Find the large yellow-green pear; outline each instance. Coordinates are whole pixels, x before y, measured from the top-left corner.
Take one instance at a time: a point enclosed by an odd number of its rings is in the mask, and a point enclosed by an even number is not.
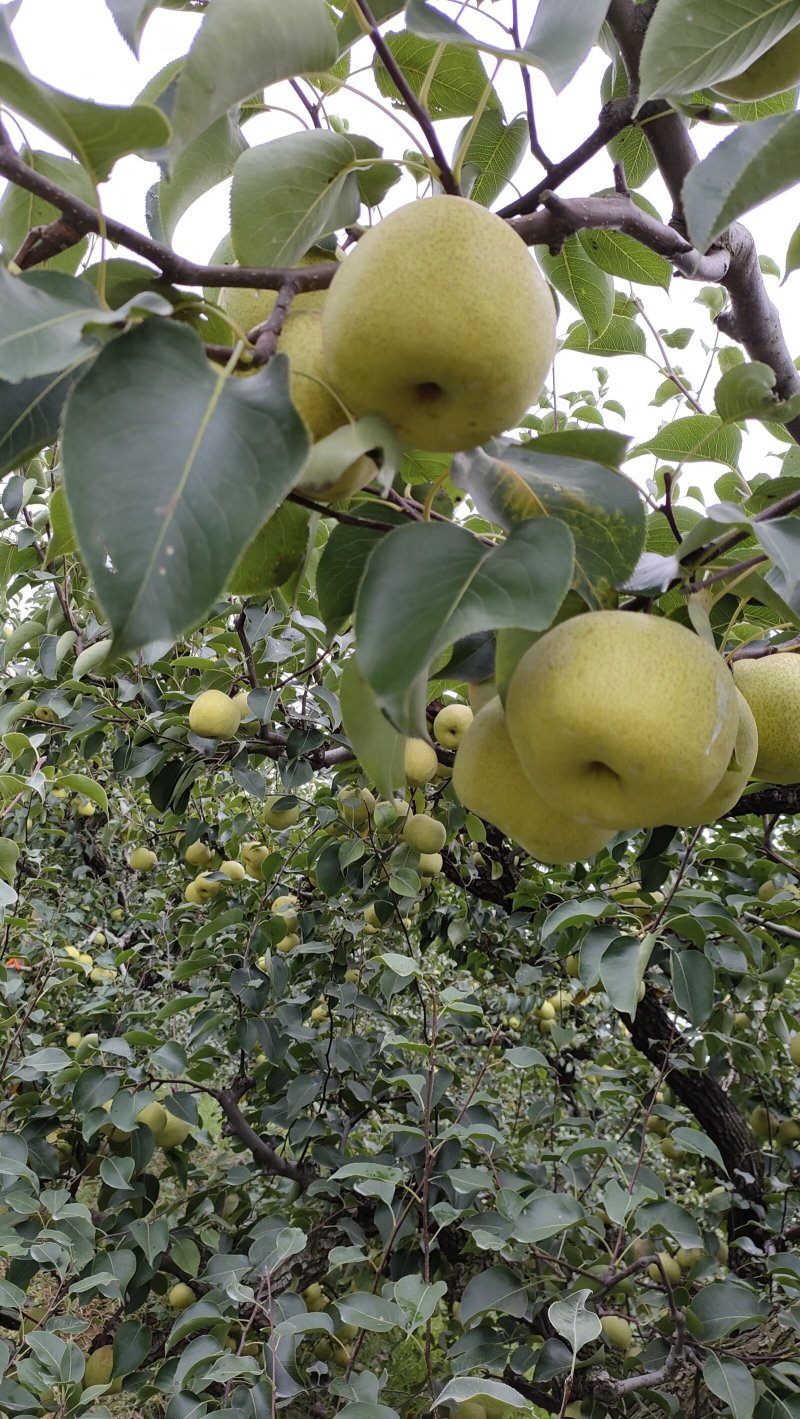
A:
[[[222,290],[219,300],[220,307],[231,319],[239,329],[246,332],[268,319],[274,307],[277,297],[277,291],[227,287]],[[293,298],[291,312],[321,310],[327,296],[327,288],[322,290],[300,293]],[[333,254],[320,248],[313,248],[296,263],[297,268],[330,263],[335,259]]]
[[[737,734],[731,759],[719,783],[703,804],[685,817],[675,821],[675,826],[693,826],[714,822],[725,814],[738,802],[747,783],[752,774],[758,750],[758,733],[754,716],[747,701],[737,687],[736,692],[739,718]]]
[[[739,74],[714,85],[715,92],[725,98],[740,102],[749,102],[767,98],[790,88],[800,83],[800,25],[798,25]]]
[[[471,448],[516,425],[536,398],[552,362],[555,348],[555,307],[548,288],[528,248],[509,225],[477,203],[453,196],[438,196],[408,203],[365,233],[337,270],[322,312],[325,360],[332,384],[355,415],[383,415],[405,445],[431,451],[455,451]]]
[[[332,389],[323,354],[323,334],[321,312],[312,310],[290,314],[284,325],[277,347],[279,353],[286,354],[291,362],[290,391],[292,401],[307,429],[313,445],[349,422],[348,410]],[[377,470],[373,460],[364,454],[333,478],[324,469],[306,468],[295,485],[295,490],[317,501],[330,502],[344,497],[366,486],[374,477]]]
[[[212,689],[200,693],[192,703],[189,713],[189,727],[196,735],[210,739],[228,739],[234,737],[239,727],[241,717],[239,707],[236,702],[221,691]]]
[[[733,662],[734,681],[753,711],[758,733],[758,751],[753,772],[754,778],[775,783],[800,783],[800,656],[789,652],[755,659],[743,659]]]
[[[599,611],[576,617],[552,628],[524,654],[510,680],[506,702],[507,729],[525,772],[545,801],[576,820],[617,829],[670,824],[686,819],[710,797],[728,767],[738,728],[738,707],[733,678],[715,648],[684,627],[665,618],[618,611]]]
[[[609,840],[609,830],[568,819],[541,799],[533,782],[528,780],[510,739],[501,700],[497,696],[478,713],[464,735],[456,754],[453,776],[455,790],[463,806],[494,825],[539,861],[545,863],[565,863],[593,857]]]

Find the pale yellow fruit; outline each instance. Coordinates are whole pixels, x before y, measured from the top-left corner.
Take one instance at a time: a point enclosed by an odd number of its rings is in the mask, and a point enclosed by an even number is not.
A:
[[[344,974],[344,979],[349,983],[358,984],[360,980],[360,975],[359,971],[353,968],[348,968]]]
[[[277,945],[275,949],[282,954],[288,954],[300,943],[300,936],[295,932],[288,932]]]
[[[568,977],[575,979],[579,978],[580,968],[579,956],[573,953],[568,956],[565,961],[565,966]]]
[[[348,410],[332,389],[323,354],[322,315],[312,310],[295,314],[293,310],[285,323],[277,345],[278,352],[287,355],[291,363],[290,390],[291,400],[306,427],[313,445],[350,422]],[[339,473],[331,476],[328,470],[315,467],[313,461],[301,474],[294,489],[317,501],[331,502],[349,495],[371,482],[377,470],[375,461],[363,454]]]
[[[287,894],[276,897],[271,904],[270,911],[273,916],[278,916],[283,920],[288,932],[296,931],[298,924],[297,899],[295,895]]]
[[[739,800],[753,772],[758,752],[758,733],[755,719],[748,703],[737,686],[738,726],[733,752],[729,763],[718,785],[702,804],[685,817],[675,820],[675,826],[695,826],[716,821],[729,811]]]
[[[184,891],[184,900],[195,905],[202,905],[208,898],[202,894],[195,880],[191,881],[193,882],[188,883]]]
[[[296,824],[300,815],[300,805],[296,803],[283,808],[277,808],[273,806],[282,801],[288,795],[282,794],[269,796],[265,801],[264,820],[269,827],[275,830],[283,830]]]
[[[322,1005],[318,1005],[312,1009],[310,1017],[313,1022],[319,1023],[328,1019],[328,1011],[326,1006]]]
[[[186,1140],[190,1133],[190,1126],[186,1121],[165,1110],[167,1117],[163,1127],[154,1132],[157,1144],[164,1150],[170,1149],[178,1146]]]
[[[749,102],[767,98],[791,88],[800,82],[800,27],[796,27],[766,51],[739,74],[735,76],[714,84],[714,90],[723,97],[740,102]]]
[[[52,723],[56,722],[58,717],[53,709],[49,706],[39,705],[34,710],[34,718],[43,723]]]
[[[74,1031],[67,1033],[66,1042],[67,1048],[73,1049],[78,1047],[82,1041],[82,1036],[79,1032]]]
[[[558,990],[543,1003],[542,1012],[545,1005],[550,1005],[555,1015],[562,1013],[572,1007],[573,1001],[572,997],[569,991],[565,990]]]
[[[659,1146],[664,1157],[673,1161],[679,1161],[684,1155],[684,1150],[670,1137],[664,1137],[661,1141]]]
[[[454,703],[446,706],[437,713],[433,723],[433,735],[439,745],[450,750],[457,749],[474,716],[474,712],[469,705]]]
[[[405,740],[404,751],[404,766],[405,776],[409,784],[418,787],[431,782],[435,775],[438,765],[438,760],[435,749],[425,740],[418,738],[412,737]]]
[[[442,855],[438,852],[432,853],[424,853],[420,854],[418,871],[423,878],[437,875],[442,872],[443,864]]]
[[[123,907],[117,907],[112,910],[110,914],[110,920],[117,922],[123,920],[125,913]]]
[[[528,780],[509,736],[505,712],[497,696],[478,713],[464,736],[456,754],[453,781],[456,792],[463,806],[492,824],[536,859],[544,863],[564,863],[584,860],[595,855],[609,841],[609,830],[569,819],[542,799],[533,783]]]
[[[336,273],[323,312],[324,353],[332,383],[356,415],[383,414],[405,445],[432,451],[454,451],[473,447],[517,424],[539,393],[555,352],[555,307],[548,288],[523,240],[505,222],[476,203],[449,196],[436,196],[401,207],[364,234]]]
[[[443,823],[427,814],[419,813],[406,818],[401,835],[407,845],[421,854],[438,854],[446,840],[446,829]]]
[[[246,332],[267,320],[273,309],[277,298],[277,291],[229,287],[224,287],[219,298],[219,305],[241,331]],[[327,296],[327,289],[301,293],[292,298],[291,312],[312,310],[321,311]],[[333,254],[318,248],[313,248],[295,263],[298,268],[329,263],[335,259]]]
[[[223,861],[219,868],[220,872],[234,882],[242,880],[246,875],[245,869],[243,865],[236,861]]]
[[[775,896],[779,889],[777,884],[772,878],[760,884],[757,894],[761,902],[768,902]]]
[[[671,1285],[676,1285],[680,1283],[682,1275],[681,1268],[676,1259],[666,1252],[660,1252],[658,1255],[663,1267],[664,1273]],[[662,1272],[655,1263],[648,1267],[648,1275],[655,1281],[663,1284]]]
[[[478,713],[484,706],[497,696],[498,690],[495,680],[487,680],[468,685],[468,694],[469,704],[474,714]]]
[[[800,655],[785,653],[757,659],[735,661],[733,667],[735,682],[753,712],[758,732],[758,751],[753,772],[755,779],[777,783],[792,783],[800,781]]]
[[[107,945],[107,939],[105,933],[101,931],[95,931],[90,938],[90,944],[100,947]]]
[[[699,1261],[700,1261],[707,1255],[702,1247],[687,1249],[680,1247],[674,1256],[682,1271],[688,1271]]]
[[[505,710],[509,735],[526,773],[546,802],[580,821],[615,829],[670,824],[684,820],[709,798],[728,768],[738,728],[738,706],[732,677],[715,649],[689,630],[664,618],[617,611],[601,611],[578,616],[552,628],[524,654],[510,680]]]
[[[367,822],[375,809],[376,801],[374,796],[367,788],[344,788],[336,795],[340,813],[345,822],[352,826],[358,826]]]
[[[83,1381],[84,1389],[96,1385],[110,1386],[111,1393],[120,1391],[122,1383],[122,1378],[111,1379],[113,1364],[113,1346],[105,1345],[91,1352],[86,1359]]]
[[[366,926],[374,931],[381,929],[383,923],[378,915],[374,904],[370,904],[364,909],[363,916]]]
[[[145,847],[139,846],[132,851],[128,859],[130,868],[139,872],[150,872],[157,862],[157,856],[153,851]]]
[[[624,1317],[609,1315],[601,1317],[601,1324],[604,1339],[612,1348],[624,1353],[628,1351],[632,1344],[632,1332],[630,1324]]]
[[[800,1140],[800,1124],[797,1120],[789,1119],[781,1122],[778,1129],[778,1141],[781,1146],[786,1147],[792,1146]]]
[[[747,1029],[750,1024],[750,1017],[744,1012],[737,1012],[734,1016],[733,1022],[736,1029],[739,1030]]]
[[[789,1052],[791,1060],[796,1066],[800,1068],[800,1033],[796,1033],[791,1036],[789,1044]]]
[[[136,1122],[146,1126],[157,1136],[164,1131],[168,1124],[169,1116],[164,1106],[154,1100],[136,1113]]]
[[[109,983],[115,979],[118,973],[115,968],[98,966],[91,969],[89,976],[90,981],[97,984]]]
[[[255,842],[247,842],[240,848],[240,857],[248,874],[257,879],[261,876],[261,866],[270,854],[270,849],[261,843]]]
[[[184,854],[186,862],[193,866],[201,868],[206,868],[210,866],[214,859],[215,854],[211,848],[205,843],[200,840],[196,840],[189,845]]]
[[[330,1300],[318,1283],[311,1283],[302,1293],[306,1308],[310,1312],[319,1312],[327,1308]]]
[[[212,739],[230,739],[236,735],[240,722],[240,711],[234,701],[221,691],[212,689],[200,693],[192,703],[189,713],[189,726],[192,732],[203,738]]]
[[[556,1008],[551,999],[546,999],[539,1008],[539,1016],[541,1020],[553,1020],[556,1015]]]
[[[237,706],[240,716],[240,728],[246,726],[257,726],[259,722],[250,709],[248,696],[250,691],[242,688],[233,698],[233,703]]]
[[[79,816],[86,817],[94,816],[96,809],[95,803],[91,801],[78,801],[76,805],[76,811]]]
[[[167,1301],[171,1309],[180,1312],[186,1309],[193,1304],[196,1298],[194,1292],[186,1283],[178,1282],[171,1288],[167,1294]]]
[[[223,884],[217,880],[209,878],[208,873],[200,873],[194,880],[194,887],[197,901],[205,902],[214,899],[222,889]]]
[[[748,1120],[754,1136],[762,1142],[774,1138],[779,1125],[779,1120],[764,1105],[758,1105],[750,1112]]]

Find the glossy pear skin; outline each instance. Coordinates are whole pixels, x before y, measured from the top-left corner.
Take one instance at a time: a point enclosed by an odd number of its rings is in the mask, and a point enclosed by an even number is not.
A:
[[[692,632],[665,618],[618,611],[600,611],[578,616],[552,628],[525,653],[511,678],[505,705],[510,736],[522,764],[544,799],[575,819],[620,829],[670,824],[684,820],[703,804],[720,782],[731,758],[738,727],[738,710],[733,678],[716,650]]]
[[[737,687],[738,728],[731,760],[718,785],[704,803],[685,818],[675,822],[675,826],[694,826],[715,822],[732,808],[739,800],[753,772],[758,750],[758,732],[755,719],[747,701]]]
[[[548,287],[525,244],[510,226],[484,208],[463,198],[439,196],[416,201],[396,210],[364,234],[335,274],[323,312],[324,357],[332,381],[345,403],[357,415],[380,414],[393,426],[402,444],[430,451],[455,451],[474,447],[516,425],[536,398],[552,362],[555,348],[555,308]]]
[[[787,651],[757,659],[742,659],[734,662],[733,669],[735,683],[749,704],[754,716],[758,732],[758,751],[753,772],[754,778],[773,783],[800,783],[800,656]]]
[[[456,754],[453,776],[455,790],[463,806],[495,826],[540,862],[554,864],[583,860],[596,854],[608,841],[611,835],[607,829],[571,820],[545,802],[527,776],[511,742],[501,701],[498,696],[480,710],[465,733]]]
[[[745,69],[742,73],[714,85],[714,90],[723,97],[740,102],[748,102],[767,98],[787,90],[800,82],[800,25],[792,30]]]

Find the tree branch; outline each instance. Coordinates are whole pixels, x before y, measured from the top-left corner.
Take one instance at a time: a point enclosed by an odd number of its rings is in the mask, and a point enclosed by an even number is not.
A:
[[[316,1175],[316,1168],[312,1162],[297,1162],[283,1158],[270,1143],[253,1129],[242,1113],[238,1102],[250,1081],[245,1079],[238,1081],[228,1088],[210,1091],[218,1102],[227,1120],[230,1131],[244,1143],[256,1161],[266,1172],[291,1179],[304,1190]]]
[[[629,125],[635,105],[631,97],[610,100],[601,111],[596,129],[573,153],[551,166],[545,163],[546,175],[535,187],[500,210],[499,215],[506,219],[533,213],[541,203],[544,193],[555,189],[576,172],[605,147],[607,143]]]

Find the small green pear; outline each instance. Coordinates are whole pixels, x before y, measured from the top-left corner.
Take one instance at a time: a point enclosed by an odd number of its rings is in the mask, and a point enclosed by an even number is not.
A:
[[[776,783],[794,783],[800,781],[800,655],[788,651],[757,659],[744,659],[733,662],[734,681],[748,703],[754,716],[758,734],[758,751],[753,771],[755,779]]]

